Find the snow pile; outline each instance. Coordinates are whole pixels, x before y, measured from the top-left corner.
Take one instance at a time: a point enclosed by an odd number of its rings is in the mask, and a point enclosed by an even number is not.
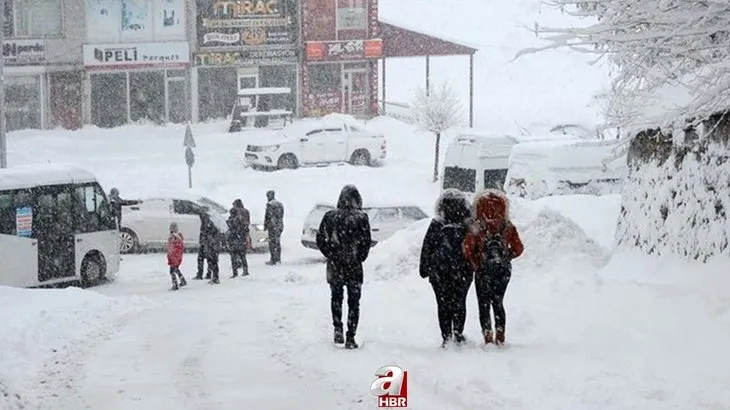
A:
[[[422,243],[432,219],[428,218],[417,222],[397,232],[387,239],[378,244],[373,248],[366,263],[365,268],[368,273],[365,277],[372,277],[376,280],[388,280],[405,277],[409,275],[416,275],[419,267]]]
[[[525,247],[525,253],[514,262],[517,269],[542,272],[547,269],[573,264],[577,260],[595,268],[604,266],[610,254],[609,247],[603,245],[608,241],[604,226],[592,228],[593,237],[587,235],[583,228],[570,217],[560,212],[535,202],[516,199],[511,202],[511,216],[519,231]],[[374,247],[364,269],[370,273],[366,276],[381,280],[391,280],[417,274],[423,239],[431,219],[416,222]],[[574,213],[580,215],[583,209],[589,208],[595,201],[585,200],[592,197],[572,197]],[[615,221],[614,214],[609,213],[606,219]],[[592,237],[599,238],[604,243],[600,243]],[[618,198],[613,198],[614,205]],[[609,223],[612,228],[616,224]]]
[[[130,300],[107,297],[94,292],[71,287],[63,290],[38,290],[22,289],[0,286],[0,322],[4,324],[0,328],[0,391],[0,409],[22,408],[21,404],[27,407],[26,396],[23,392],[23,382],[34,376],[42,363],[64,347],[77,343],[83,344],[87,335],[102,326],[109,324],[110,320],[130,311],[133,306]]]
[[[622,197],[622,209],[618,227],[618,245],[625,248],[638,248],[649,254],[664,255],[675,254],[685,259],[705,261],[714,256],[727,253],[730,236],[730,162],[728,158],[728,148],[722,144],[711,143],[699,151],[692,151],[683,155],[681,149],[672,146],[667,158],[637,159],[631,168]],[[632,147],[633,155],[640,155],[642,141],[637,141]],[[660,151],[655,146],[646,149]]]
[[[559,212],[580,226],[589,237],[607,250],[612,250],[615,245],[615,238],[616,228],[621,206],[621,194],[599,196],[587,195],[564,195],[541,198],[535,201],[536,204],[547,207]]]
[[[515,260],[515,266],[522,270],[539,272],[572,263],[578,257],[591,266],[598,268],[602,266],[607,262],[609,254],[606,249],[589,237],[579,225],[559,212],[549,208],[543,208],[529,224],[521,225],[519,220],[515,222],[520,231],[521,237],[525,247],[523,256]]]

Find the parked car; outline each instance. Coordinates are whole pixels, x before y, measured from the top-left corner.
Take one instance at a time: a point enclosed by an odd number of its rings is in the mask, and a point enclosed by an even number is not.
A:
[[[427,218],[428,216],[420,207],[412,205],[382,205],[384,206],[364,207],[363,209],[369,216],[370,221],[373,246],[391,236],[399,230],[417,221]],[[322,203],[317,203],[305,219],[302,233],[301,242],[303,246],[312,249],[318,249],[316,242],[316,236],[322,219],[327,211],[335,209],[333,205]]]
[[[303,165],[310,165],[343,162],[348,162],[354,165],[373,165],[375,161],[385,159],[387,152],[385,135],[369,130],[352,117],[343,115],[329,115],[318,119],[301,120],[291,124],[278,131],[272,131],[273,135],[264,136],[258,142],[249,144],[245,152],[245,161],[254,168],[293,169]]]
[[[141,204],[122,207],[122,225],[120,229],[120,252],[125,253],[134,253],[144,249],[166,249],[170,222],[177,222],[184,237],[186,248],[196,249],[199,245],[200,219],[198,215],[202,211],[207,212],[213,221],[224,233],[228,231],[226,222],[230,209],[206,197],[187,194],[175,194],[168,196],[151,197],[143,199]],[[252,223],[250,231],[252,246],[254,251],[263,251],[268,249],[268,235],[261,224]],[[256,221],[260,220],[252,215],[251,220]]]

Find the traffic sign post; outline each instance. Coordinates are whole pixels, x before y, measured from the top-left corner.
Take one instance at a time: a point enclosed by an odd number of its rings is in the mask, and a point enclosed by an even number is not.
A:
[[[192,148],[196,147],[190,123],[188,123],[185,133],[183,145],[186,147],[185,154],[185,159],[188,169],[188,182],[189,188],[192,188],[192,168],[195,162],[195,156]]]

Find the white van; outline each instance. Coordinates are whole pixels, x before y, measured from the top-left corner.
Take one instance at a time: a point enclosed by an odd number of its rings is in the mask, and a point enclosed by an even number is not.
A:
[[[470,133],[459,135],[447,148],[444,165],[441,191],[451,188],[467,193],[475,193],[488,188],[503,189],[509,165],[509,158],[512,147],[519,142],[517,138],[507,135]]]
[[[0,169],[0,266],[0,285],[20,287],[41,287],[57,285],[68,282],[80,282],[82,286],[91,286],[118,272],[120,263],[119,234],[105,193],[92,173],[75,168],[42,166]]]
[[[627,174],[626,154],[620,150],[624,142],[617,140],[582,140],[575,139],[571,140],[531,142],[524,143],[514,146],[510,157],[505,190],[509,194],[534,199],[551,195],[580,194],[607,194],[618,193]]]

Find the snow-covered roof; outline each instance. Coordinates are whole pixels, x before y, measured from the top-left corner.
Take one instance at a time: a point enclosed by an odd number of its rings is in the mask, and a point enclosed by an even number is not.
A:
[[[91,172],[78,168],[69,166],[47,165],[34,165],[32,166],[23,166],[4,169],[0,169],[0,190],[7,190],[38,186],[58,185],[63,184],[97,182],[96,178]]]

